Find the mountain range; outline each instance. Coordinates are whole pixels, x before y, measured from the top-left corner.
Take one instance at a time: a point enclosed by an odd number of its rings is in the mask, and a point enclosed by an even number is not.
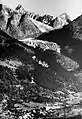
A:
[[[3,119],[40,119],[55,118],[53,119],[62,118],[74,118],[81,119],[82,117],[82,60],[82,16],[78,17],[72,21],[70,17],[65,13],[64,13],[57,17],[51,16],[46,14],[42,16],[38,14],[32,13],[25,10],[22,5],[18,5],[15,10],[10,9],[5,5],[0,4],[0,118]]]

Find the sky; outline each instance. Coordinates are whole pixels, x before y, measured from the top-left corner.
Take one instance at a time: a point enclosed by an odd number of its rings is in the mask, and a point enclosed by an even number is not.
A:
[[[26,10],[31,11],[29,12],[39,13],[41,15],[46,14],[53,15],[55,17],[63,13],[68,13],[68,15],[69,15],[71,19],[75,19],[77,17],[82,14],[82,0],[0,0],[0,3],[6,5],[11,8],[14,9],[15,9],[15,7],[19,4],[21,4],[25,9]]]

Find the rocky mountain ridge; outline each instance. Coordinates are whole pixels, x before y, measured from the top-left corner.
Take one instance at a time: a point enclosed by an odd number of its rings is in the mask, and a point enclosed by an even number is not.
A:
[[[46,14],[42,16],[38,14],[32,13],[24,10],[23,6],[22,5],[18,5],[15,10],[16,10],[21,13],[24,14],[24,13],[28,14],[28,17],[32,18],[43,23],[53,27],[56,29],[60,28],[63,27],[63,26],[68,24],[71,20],[69,16],[68,17],[67,13],[64,13],[59,16],[55,18],[56,17],[52,16]],[[58,26],[59,24],[59,27]],[[58,28],[57,28],[57,27],[58,27]]]
[[[4,31],[8,33],[8,34],[14,38],[21,39],[32,37],[35,38],[33,37],[38,37],[41,33],[46,32],[48,32],[54,29],[58,29],[63,27],[63,26],[68,24],[70,20],[67,19],[69,19],[67,14],[63,14],[58,17],[55,19],[51,20],[51,22],[52,22],[54,23],[50,23],[50,21],[49,19],[52,17],[48,15],[41,16],[43,17],[39,16],[38,18],[33,17],[36,15],[34,13],[30,13],[30,12],[24,10],[22,6],[19,5],[15,10],[13,10],[3,5],[0,5],[0,28]],[[47,22],[46,24],[48,25],[46,25],[42,24],[46,22]],[[48,23],[52,24],[54,25],[49,25],[50,24]],[[33,19],[30,19],[31,18]],[[34,19],[36,20],[33,20]]]

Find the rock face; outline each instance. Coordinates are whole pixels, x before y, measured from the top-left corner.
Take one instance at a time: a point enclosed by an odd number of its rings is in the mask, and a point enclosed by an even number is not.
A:
[[[23,5],[18,5],[15,10],[19,13],[24,14],[26,13],[24,12],[26,12],[22,6]]]
[[[51,16],[46,14],[42,16],[40,16],[35,20],[37,20],[45,24],[47,24],[51,26],[54,26],[51,24],[53,24],[52,20],[53,22],[53,16]]]
[[[53,27],[55,29],[59,29],[64,28],[62,27],[70,23],[71,21],[70,17],[65,13],[64,13],[59,16],[55,18],[54,17],[49,15],[40,16],[35,20],[37,20],[45,24],[49,24],[48,25]]]
[[[6,32],[11,36],[14,38],[19,39],[21,39],[29,37],[36,37],[41,34],[41,32],[33,22],[29,19],[28,20],[28,15],[24,14],[23,12],[23,14],[19,11],[18,13],[15,9],[15,11],[11,10],[5,6],[1,5],[0,6],[0,16],[1,14],[0,19],[0,26],[1,30],[5,31]]]
[[[62,14],[54,19],[53,22],[53,27],[56,29],[60,29],[64,26],[70,23],[71,20],[70,20],[69,16],[65,13]]]
[[[77,33],[75,29],[77,25],[78,31],[81,30],[81,20],[81,16],[75,20],[70,22],[68,21],[68,17],[66,14],[60,15],[57,19],[57,23],[52,17],[45,15],[44,20],[40,22],[38,22],[40,16],[36,16],[36,15],[29,12],[25,11],[20,4],[15,10],[10,9],[3,5],[0,5],[0,119],[15,119],[13,118],[21,119],[37,119],[42,118],[40,119],[53,118],[71,118],[69,117],[76,118],[82,118],[81,114],[82,108],[81,110],[82,94],[82,45],[81,36],[81,32]],[[51,19],[51,21],[54,21],[54,28],[49,25],[51,25],[48,19]]]

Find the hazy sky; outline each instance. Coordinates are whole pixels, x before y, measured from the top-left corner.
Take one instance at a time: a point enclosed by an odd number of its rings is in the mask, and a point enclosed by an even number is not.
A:
[[[55,17],[65,12],[69,14],[72,19],[73,19],[80,15],[81,13],[82,15],[82,0],[0,0],[0,2],[10,7],[15,9],[15,8],[18,4],[22,4],[25,9],[31,12],[33,12],[37,13],[42,14],[42,15],[47,13],[48,14],[55,16]]]

